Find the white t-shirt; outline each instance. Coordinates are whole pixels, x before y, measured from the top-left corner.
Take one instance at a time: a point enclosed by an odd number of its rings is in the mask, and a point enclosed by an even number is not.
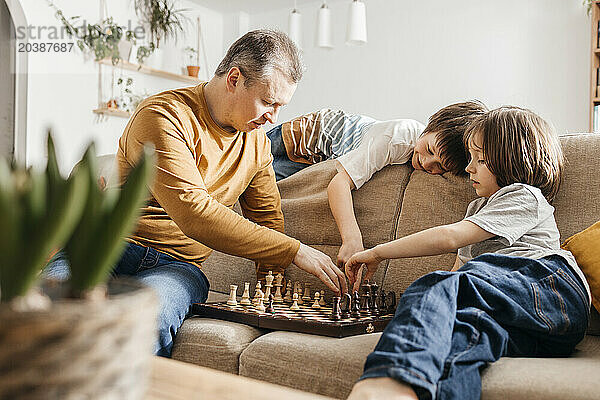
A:
[[[464,263],[484,253],[493,253],[533,259],[538,259],[552,255],[557,255],[563,257],[574,273],[578,275],[586,288],[589,300],[591,291],[584,275],[572,254],[568,251],[560,248],[560,235],[554,217],[554,207],[547,202],[540,189],[523,183],[514,183],[500,189],[488,198],[477,198],[469,204],[464,220],[470,221],[495,236],[484,241],[463,247],[458,250],[458,257]]]
[[[415,120],[409,119],[399,119],[395,120],[376,122],[371,125],[365,133],[359,146],[353,150],[337,158],[338,163],[338,169],[343,168],[349,175],[357,189],[370,179],[374,173],[391,164],[401,164],[409,161],[417,140],[425,129],[425,125]]]

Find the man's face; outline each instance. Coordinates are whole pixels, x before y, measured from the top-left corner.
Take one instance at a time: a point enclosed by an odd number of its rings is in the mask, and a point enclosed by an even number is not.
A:
[[[411,163],[414,169],[423,170],[431,174],[441,174],[447,172],[447,168],[443,164],[437,144],[436,135],[434,132],[430,132],[418,138],[417,140],[413,152]]]
[[[239,131],[247,132],[259,128],[268,122],[272,124],[276,123],[280,108],[289,103],[298,85],[290,83],[281,72],[275,71],[265,82],[257,81],[252,82],[247,88],[245,84],[245,77],[241,74],[233,89],[234,99],[234,106],[229,118],[229,122],[232,127]]]

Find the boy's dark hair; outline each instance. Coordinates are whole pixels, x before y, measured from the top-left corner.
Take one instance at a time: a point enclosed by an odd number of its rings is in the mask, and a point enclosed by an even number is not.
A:
[[[463,138],[467,127],[474,119],[488,111],[487,107],[480,101],[474,100],[449,105],[441,109],[431,116],[423,134],[434,133],[436,136],[436,141],[443,166],[455,175],[462,176],[466,175],[466,169],[468,157]]]
[[[476,135],[480,135],[483,155],[486,164],[490,171],[496,178],[498,186],[503,187],[515,183],[523,183],[539,188],[548,201],[552,201],[558,192],[564,165],[564,158],[559,139],[553,127],[538,115],[529,110],[512,106],[504,106],[488,112],[480,117],[470,125],[465,135],[465,145],[468,149],[469,142]]]
[[[292,83],[297,83],[301,80],[303,73],[303,66],[299,50],[292,40],[284,33],[278,31],[266,29],[261,29],[248,32],[233,43],[215,71],[215,76],[221,76],[225,74],[233,67],[237,67],[245,78],[245,86],[249,86],[256,81],[263,82],[267,80],[275,70],[279,71]]]

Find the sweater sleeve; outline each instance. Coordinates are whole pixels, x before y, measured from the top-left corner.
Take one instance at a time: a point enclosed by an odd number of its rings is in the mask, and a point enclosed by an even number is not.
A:
[[[272,164],[272,156],[268,144],[265,139],[262,147],[263,161],[263,165],[259,171],[254,177],[240,198],[240,205],[244,216],[250,220],[262,226],[284,233],[284,220],[281,208],[281,200],[279,191],[276,184],[275,176]],[[283,273],[284,269],[292,262],[293,258],[286,264],[274,265],[257,262],[257,275],[258,279],[263,279],[271,270],[274,274]],[[294,257],[300,245],[298,241]]]
[[[126,160],[131,164],[138,159],[144,144],[149,142],[154,145],[157,157],[156,175],[150,190],[156,200],[185,235],[215,250],[265,263],[287,266],[295,256],[299,246],[299,242],[273,229],[259,225],[239,215],[210,196],[196,164],[194,151],[196,151],[184,137],[186,130],[177,114],[176,110],[157,105],[150,104],[138,111],[133,118],[121,145]]]

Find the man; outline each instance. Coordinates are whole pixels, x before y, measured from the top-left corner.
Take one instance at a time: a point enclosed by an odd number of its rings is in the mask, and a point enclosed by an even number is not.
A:
[[[279,272],[291,263],[321,279],[335,293],[346,292],[345,277],[328,256],[283,234],[283,217],[273,169],[269,142],[261,125],[276,122],[279,110],[289,102],[302,75],[302,67],[297,48],[285,34],[268,30],[257,30],[248,33],[236,41],[230,48],[209,82],[193,87],[167,91],[150,97],[142,102],[130,120],[119,142],[117,157],[120,179],[123,183],[147,141],[155,146],[157,157],[156,179],[150,189],[151,197],[144,209],[135,233],[128,240],[128,248],[114,272],[132,275],[155,289],[160,296],[159,339],[156,350],[158,355],[170,356],[175,334],[193,303],[206,301],[209,283],[201,270],[201,263],[215,250],[257,261],[261,273],[268,268]],[[244,216],[240,216],[231,209],[238,199]]]

